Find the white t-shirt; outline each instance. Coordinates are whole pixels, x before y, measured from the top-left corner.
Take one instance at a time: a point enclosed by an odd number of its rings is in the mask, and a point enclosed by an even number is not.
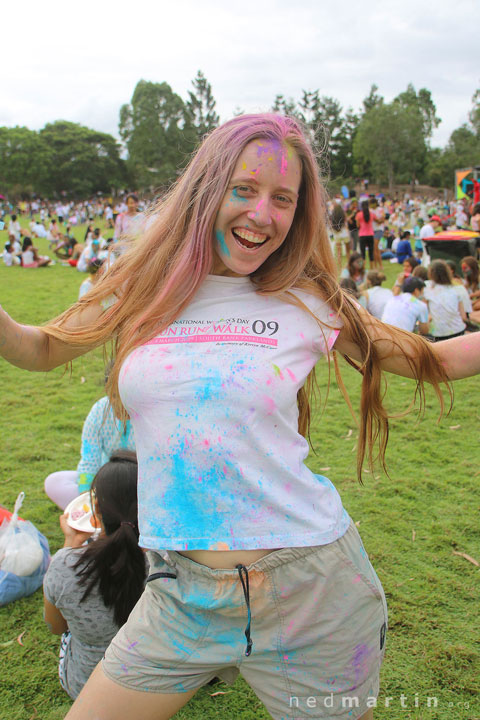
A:
[[[433,226],[428,223],[424,225],[423,225],[421,229],[420,230],[419,236],[421,240],[432,237],[435,235],[435,231],[433,227]]]
[[[89,276],[80,284],[78,299],[79,299],[89,291],[93,286],[93,284],[90,276]]]
[[[234,550],[316,545],[332,542],[347,531],[349,520],[336,489],[327,478],[313,474],[304,463],[309,451],[308,443],[298,432],[297,394],[322,353],[334,345],[341,322],[325,302],[304,293],[295,291],[323,323],[323,333],[317,321],[309,313],[278,298],[257,294],[249,278],[209,276],[185,311],[169,328],[131,353],[122,365],[119,381],[120,396],[129,414],[134,430],[139,467],[138,482],[140,545],[153,550]]]
[[[458,295],[460,300],[463,304],[464,309],[467,314],[472,313],[473,309],[470,297],[464,285],[461,285],[454,282],[453,286]]]
[[[400,295],[394,296],[386,303],[382,317],[382,321],[393,326],[412,332],[415,328],[417,321],[424,323],[428,322],[428,308],[426,304],[410,293],[401,293]]]
[[[33,251],[29,249],[25,250],[27,251],[22,252],[22,262],[24,266],[33,264],[35,261],[35,257]]]
[[[14,255],[6,250],[4,250],[2,255],[4,264],[8,267],[9,267],[13,266],[14,262]]]
[[[459,308],[460,297],[455,285],[447,285],[431,284],[425,288],[424,296],[428,303],[429,311],[432,317],[431,334],[435,337],[443,337],[453,335],[462,332],[466,326],[461,317]]]
[[[378,319],[382,318],[383,311],[387,302],[394,296],[390,289],[379,286],[375,286],[368,289],[366,293],[367,297],[367,302],[366,307],[369,312]]]

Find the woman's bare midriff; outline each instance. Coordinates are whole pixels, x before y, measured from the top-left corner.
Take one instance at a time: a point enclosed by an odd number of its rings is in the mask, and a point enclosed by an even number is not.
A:
[[[195,562],[206,566],[212,569],[234,569],[239,563],[247,567],[269,553],[273,552],[273,549],[259,549],[257,550],[221,551],[200,550],[184,551],[179,553]]]

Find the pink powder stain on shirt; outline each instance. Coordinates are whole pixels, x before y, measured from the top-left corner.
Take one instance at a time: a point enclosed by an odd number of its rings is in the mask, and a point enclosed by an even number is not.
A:
[[[287,633],[289,633],[292,629],[294,625],[294,620],[292,620],[287,627]]]
[[[295,382],[297,381],[296,377],[292,371],[288,368],[287,367],[287,372],[292,381]]]
[[[292,491],[292,487],[291,483],[286,483],[285,486],[285,490],[288,494],[289,493]]]
[[[273,399],[266,395],[262,397],[265,405],[266,413],[268,415],[272,415],[276,409],[276,405]]]
[[[205,447],[209,447],[210,445],[210,441],[208,439],[204,439],[206,440],[203,440],[203,444]]]
[[[362,579],[360,575],[357,574],[353,579],[353,583],[356,583],[361,582]]]
[[[171,370],[173,369],[173,365],[169,364],[171,365],[166,365],[164,366],[166,370]]]

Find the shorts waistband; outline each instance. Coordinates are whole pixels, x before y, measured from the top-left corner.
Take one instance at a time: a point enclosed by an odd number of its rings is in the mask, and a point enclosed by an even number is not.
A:
[[[249,565],[245,566],[248,571],[255,571],[266,572],[306,557],[311,554],[329,550],[343,535],[331,543],[317,546],[291,547],[274,550]],[[213,579],[238,578],[238,572],[237,568],[227,569],[214,569],[196,562],[176,551],[169,550],[164,557],[155,551],[148,551],[152,566],[156,567],[160,563],[165,563],[170,566],[179,566],[198,576]],[[346,536],[354,526],[352,521],[345,534]]]

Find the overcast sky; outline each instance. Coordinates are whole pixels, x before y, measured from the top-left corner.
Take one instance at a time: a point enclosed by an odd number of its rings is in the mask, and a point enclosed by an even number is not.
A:
[[[68,119],[118,136],[119,107],[130,99],[138,79],[167,83],[185,99],[198,69],[203,71],[212,87],[222,121],[231,117],[238,106],[245,111],[269,110],[277,92],[299,100],[303,88],[338,98],[344,107],[358,108],[374,82],[388,102],[412,81],[416,89],[423,87],[430,89],[442,123],[434,135],[433,145],[444,146],[451,132],[467,119],[473,93],[480,85],[479,0],[377,0],[373,2],[309,0],[244,0],[235,3],[215,0],[129,0],[83,0],[76,2],[54,0],[11,2],[2,3],[0,126],[25,125],[35,130],[56,119]]]

